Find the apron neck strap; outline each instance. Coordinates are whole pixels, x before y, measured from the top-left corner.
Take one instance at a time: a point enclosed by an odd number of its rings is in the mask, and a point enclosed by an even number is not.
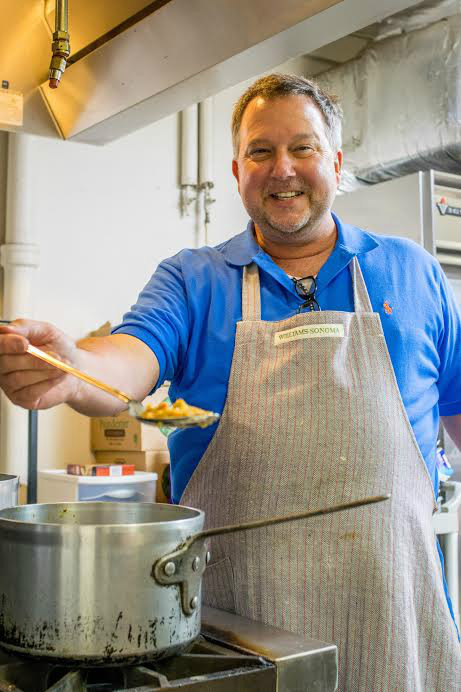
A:
[[[242,296],[242,321],[259,321],[261,317],[260,290],[259,273],[258,267],[255,262],[243,267]]]
[[[373,311],[367,288],[365,283],[357,257],[358,256],[354,256],[352,261],[349,265],[352,276],[353,291],[354,297],[354,311],[357,313],[372,313]]]
[[[261,304],[260,293],[259,270],[256,262],[243,267],[242,296],[242,321],[259,321],[261,318]],[[355,255],[349,265],[352,277],[354,304],[354,311],[357,313],[369,313],[373,312],[370,299],[357,257]]]

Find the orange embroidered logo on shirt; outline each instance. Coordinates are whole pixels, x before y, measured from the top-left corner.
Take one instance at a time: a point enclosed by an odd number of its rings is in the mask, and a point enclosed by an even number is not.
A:
[[[390,306],[388,301],[386,300],[383,305],[385,311],[388,315],[392,314],[393,310],[394,309]]]

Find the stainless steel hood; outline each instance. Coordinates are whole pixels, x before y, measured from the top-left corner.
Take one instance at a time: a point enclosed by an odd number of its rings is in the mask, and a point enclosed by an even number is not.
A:
[[[126,22],[120,27],[121,33],[111,30],[71,57],[75,62],[67,67],[58,90],[50,90],[45,80],[38,89],[48,110],[40,112],[36,90],[27,97],[34,116],[25,118],[25,131],[57,136],[67,139],[98,144],[109,142],[229,87],[281,64],[291,58],[309,53],[322,46],[405,8],[418,4],[415,0],[278,0],[160,0],[142,4],[143,13],[135,16],[135,23]],[[69,25],[72,46],[72,16]],[[109,14],[111,3],[104,3]]]

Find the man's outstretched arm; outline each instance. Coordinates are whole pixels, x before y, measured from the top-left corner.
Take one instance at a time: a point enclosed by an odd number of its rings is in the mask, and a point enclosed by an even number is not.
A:
[[[142,400],[156,384],[159,374],[159,364],[152,350],[139,339],[125,334],[117,334],[105,337],[89,338],[76,342],[54,326],[47,323],[28,320],[17,320],[8,325],[0,325],[0,386],[13,403],[29,409],[46,409],[65,402],[79,412],[88,415],[109,415],[118,413],[125,408],[123,403],[110,395],[59,370],[25,352],[29,343],[118,389],[135,399]]]

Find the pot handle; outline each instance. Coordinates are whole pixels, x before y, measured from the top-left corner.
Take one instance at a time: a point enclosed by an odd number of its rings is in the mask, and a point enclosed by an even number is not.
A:
[[[195,612],[199,604],[199,599],[202,575],[210,558],[206,545],[206,539],[212,536],[250,530],[297,520],[310,518],[342,511],[389,500],[392,495],[386,494],[361,499],[321,509],[244,523],[208,529],[190,537],[174,551],[157,560],[152,569],[151,575],[160,585],[171,585],[176,584],[180,585],[182,606],[185,615],[190,616]]]
[[[197,533],[188,540],[190,546],[197,540],[219,535],[260,528],[302,519],[306,519],[323,515],[342,511],[388,500],[392,497],[389,493],[385,495],[375,496],[357,500],[317,510],[291,514],[277,517],[221,527],[213,528]]]

